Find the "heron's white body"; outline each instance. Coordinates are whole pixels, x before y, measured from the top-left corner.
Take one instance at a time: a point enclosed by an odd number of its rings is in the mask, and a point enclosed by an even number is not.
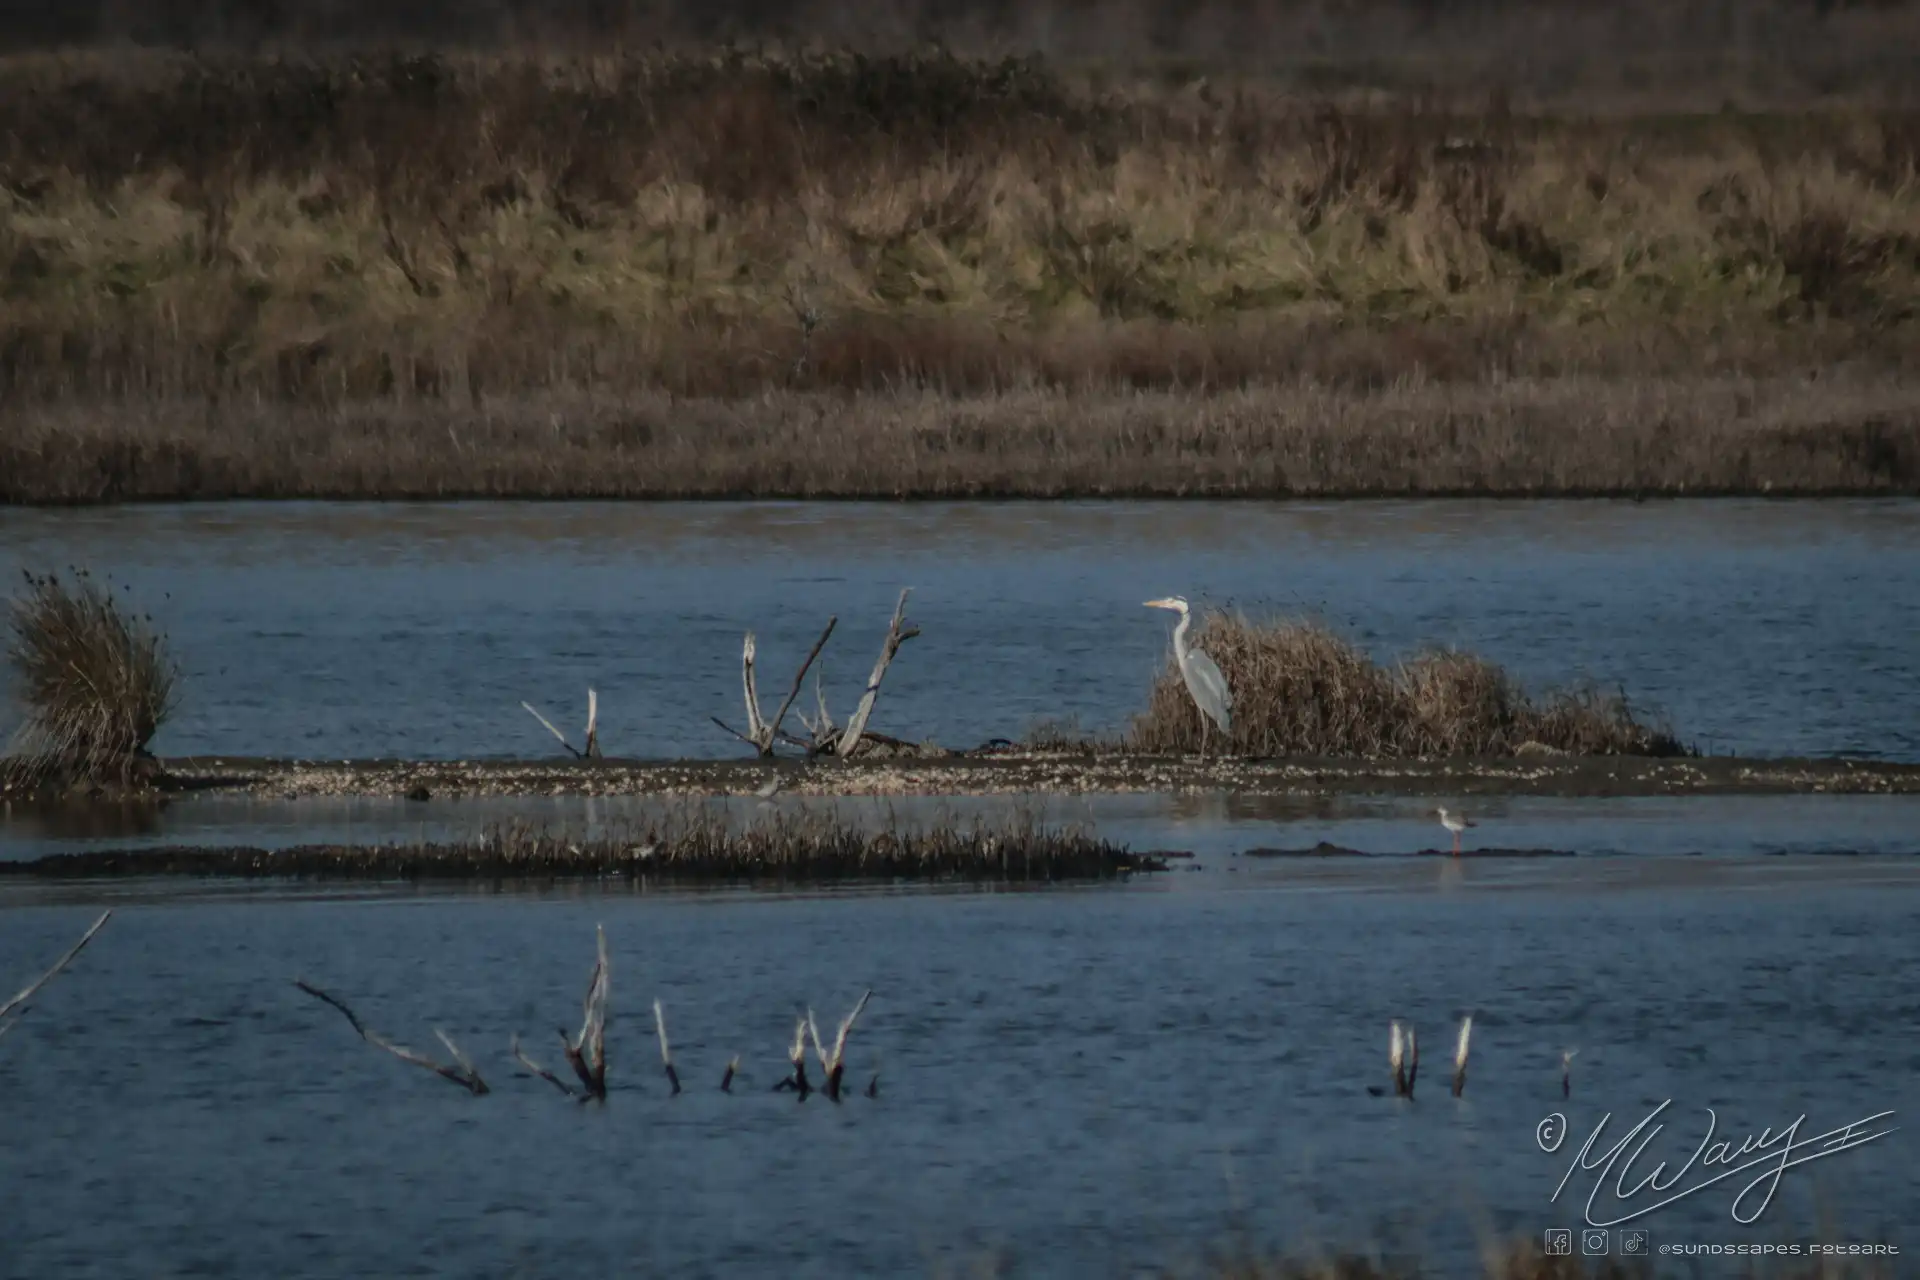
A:
[[[1174,654],[1184,682],[1203,718],[1202,754],[1204,755],[1207,723],[1212,722],[1224,735],[1231,732],[1231,692],[1219,668],[1205,652],[1188,644],[1187,636],[1191,621],[1191,609],[1183,597],[1173,596],[1145,602],[1147,607],[1164,608],[1180,613],[1180,620],[1173,633]]]

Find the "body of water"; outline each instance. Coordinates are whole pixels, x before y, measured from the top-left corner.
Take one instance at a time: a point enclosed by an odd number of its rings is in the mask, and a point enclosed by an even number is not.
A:
[[[1754,755],[1851,754],[1920,760],[1920,502],[1449,502],[1229,503],[219,505],[62,511],[0,510],[0,572],[83,564],[126,583],[169,632],[185,669],[179,712],[156,743],[158,751],[320,757],[525,757],[558,749],[519,703],[527,699],[579,738],[588,684],[599,689],[605,751],[627,756],[725,756],[742,750],[708,719],[742,720],[738,656],[743,631],[758,633],[762,694],[770,712],[829,614],[841,620],[823,661],[832,709],[844,720],[865,681],[899,588],[914,587],[909,616],[924,628],[889,672],[874,728],[962,747],[1058,718],[1110,730],[1138,710],[1167,651],[1170,618],[1140,604],[1159,595],[1321,618],[1386,659],[1430,645],[1458,645],[1503,662],[1531,685],[1586,680],[1617,685],[1705,749]]]
[[[1301,1255],[1354,1247],[1421,1258],[1431,1274],[1471,1274],[1487,1243],[1579,1224],[1599,1174],[1580,1171],[1553,1197],[1581,1143],[1609,1115],[1603,1149],[1666,1101],[1665,1128],[1627,1185],[1695,1150],[1709,1123],[1732,1142],[1805,1116],[1804,1137],[1908,1105],[1919,1073],[1920,898],[1912,859],[1556,860],[1516,882],[1491,863],[1291,864],[1254,881],[1179,874],[1125,887],[1034,892],[476,896],[208,892],[195,886],[0,889],[0,976],[22,980],[66,947],[104,901],[119,914],[0,1047],[0,1188],[9,1210],[0,1276],[728,1275],[972,1275],[997,1262],[1032,1275],[1140,1274],[1143,1267],[1191,1268],[1235,1243]],[[1636,1219],[1656,1243],[1834,1241],[1915,1245],[1920,1179],[1907,1131],[1788,1171],[1755,1227],[1729,1216],[1749,1173]],[[597,922],[607,927],[613,970],[610,1103],[583,1109],[515,1069],[505,1051],[515,1030],[551,1064],[555,1026],[577,1021]],[[869,987],[875,995],[850,1044],[850,1075],[862,1088],[877,1071],[880,1097],[833,1103],[771,1092],[799,1009],[832,1022]],[[422,1050],[441,1026],[474,1055],[496,1092],[479,1099],[361,1044],[340,1016],[295,990],[296,975],[336,992],[381,1031]],[[1390,1018],[1416,1026],[1425,1050],[1416,1102],[1379,1098]],[[1477,1028],[1466,1096],[1448,1097],[1446,1064],[1458,1018],[1471,1011]],[[669,1098],[647,1013],[662,998],[688,1093]],[[1593,1213],[1604,1222],[1658,1197],[1616,1198],[1609,1181]],[[732,1097],[717,1090],[721,1067],[738,1052],[746,1074]],[[1536,1130],[1558,1114],[1572,1135],[1550,1155]],[[1561,1098],[1561,1052],[1575,1048],[1572,1099]]]

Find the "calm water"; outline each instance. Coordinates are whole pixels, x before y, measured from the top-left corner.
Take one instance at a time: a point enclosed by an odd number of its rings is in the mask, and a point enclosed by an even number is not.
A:
[[[1181,874],[1130,887],[996,894],[316,896],[112,888],[119,915],[0,1047],[0,1194],[8,1208],[0,1276],[971,1275],[996,1258],[1029,1275],[1133,1274],[1144,1265],[1187,1267],[1235,1240],[1292,1251],[1371,1245],[1419,1254],[1434,1274],[1472,1274],[1482,1242],[1577,1223],[1592,1174],[1550,1203],[1574,1149],[1608,1111],[1614,1136],[1669,1098],[1671,1127],[1652,1150],[1678,1164],[1717,1108],[1722,1138],[1807,1118],[1806,1136],[1918,1102],[1920,861],[1908,858],[1554,860],[1515,880],[1511,865],[1414,862],[1273,867],[1252,880]],[[1643,1219],[1655,1242],[1848,1240],[1920,1247],[1920,1165],[1906,1129],[1880,1141],[1788,1172],[1757,1228],[1731,1222],[1732,1183],[1711,1188]],[[613,956],[612,1103],[585,1111],[514,1071],[504,1051],[515,1029],[550,1060],[551,1027],[577,1016],[596,921],[606,924]],[[835,1105],[769,1093],[797,1007],[835,1017],[869,985],[876,992],[848,1055],[857,1080],[881,1073],[881,1098]],[[0,981],[25,980],[86,926],[99,891],[0,888]],[[379,1029],[420,1048],[441,1025],[478,1058],[497,1092],[479,1100],[359,1044],[340,1017],[292,989],[295,975],[337,990]],[[1366,1096],[1385,1071],[1386,1023],[1412,1018],[1428,1049],[1416,1104]],[[643,1010],[662,997],[689,1094],[668,1098]],[[1442,1063],[1459,1013],[1478,1013],[1466,1098],[1447,1097]],[[1535,1126],[1561,1111],[1575,1134],[1554,1157],[1539,1150]],[[714,1088],[734,1052],[749,1074],[734,1097]],[[1559,1052],[1577,1046],[1572,1101],[1559,1098]]]
[[[1354,504],[1207,504],[233,505],[64,512],[0,510],[0,571],[83,563],[127,581],[170,630],[187,672],[181,711],[156,745],[161,752],[346,756],[499,757],[553,752],[557,746],[519,705],[526,698],[577,734],[589,682],[600,691],[609,754],[723,756],[739,751],[708,719],[740,720],[740,633],[757,630],[769,710],[829,613],[842,621],[825,658],[830,702],[843,720],[868,672],[898,588],[915,587],[911,616],[925,628],[890,673],[875,728],[965,746],[1057,716],[1111,728],[1137,709],[1166,649],[1170,618],[1139,603],[1169,591],[1251,609],[1317,613],[1385,658],[1434,644],[1466,646],[1509,664],[1529,682],[1616,681],[1706,748],[1756,754],[1850,753],[1920,760],[1920,502],[1483,503],[1451,501]]]

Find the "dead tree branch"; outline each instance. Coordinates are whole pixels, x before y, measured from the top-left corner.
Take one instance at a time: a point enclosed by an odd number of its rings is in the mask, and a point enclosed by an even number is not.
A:
[[[597,692],[590,687],[588,691],[588,712],[584,749],[576,749],[568,741],[565,735],[528,702],[523,701],[521,705],[560,742],[563,748],[577,759],[600,758],[601,754],[597,738]]]
[[[783,741],[815,751],[820,741],[817,733],[812,741],[802,741],[782,732],[781,727],[803,684],[806,673],[811,669],[837,624],[837,616],[831,618],[797,671],[789,691],[770,722],[763,716],[758,695],[755,665],[757,653],[754,633],[746,632],[742,653],[742,674],[747,730],[742,734],[714,717],[714,722],[730,734],[752,745],[761,757],[772,757],[776,742]]]
[[[798,1019],[794,1037],[788,1056],[792,1067],[792,1074],[774,1086],[774,1092],[790,1089],[797,1093],[800,1101],[804,1101],[813,1090],[806,1074],[805,1063],[805,1046],[811,1015]]]
[[[1452,1083],[1452,1095],[1456,1098],[1462,1097],[1466,1080],[1473,1017],[1469,1013],[1462,1020],[1456,1045]]]
[[[582,1099],[586,1096],[575,1089],[552,1072],[526,1055],[521,1046],[520,1038],[516,1032],[511,1038],[511,1050],[515,1058],[525,1067],[539,1077],[546,1080],[570,1098]]]
[[[110,909],[103,912],[77,942],[43,974],[0,1007],[0,1035],[6,1034],[15,1023],[7,1021],[10,1016],[25,1012],[28,1001],[48,982],[62,971],[91,941],[114,913]]]
[[[844,1068],[843,1058],[847,1040],[853,1026],[873,994],[868,990],[847,1017],[840,1023],[831,1055],[820,1054],[822,1068],[826,1078],[825,1091],[831,1100],[839,1102]],[[815,1029],[814,1038],[816,1054],[820,1053],[820,1043]],[[812,1027],[812,1014],[809,1010],[809,1026]]]
[[[341,1000],[303,980],[295,980],[294,984],[305,993],[332,1006],[344,1015],[356,1031],[366,1042],[395,1056],[404,1062],[429,1070],[479,1096],[491,1091],[469,1059],[444,1031],[436,1030],[436,1034],[456,1060],[454,1065],[443,1064],[389,1041],[363,1024],[356,1014]]]
[[[766,727],[760,710],[754,668],[756,646],[754,632],[748,631],[743,642],[742,664],[745,706],[748,727],[746,737],[764,756],[771,753],[772,734]]]
[[[904,610],[911,588],[901,590],[881,653],[873,669],[865,690],[845,731],[835,747],[835,754],[842,759],[849,758],[858,746],[877,699],[883,677],[902,644],[921,633],[919,627],[904,622]]]
[[[672,1088],[672,1094],[676,1096],[682,1091],[677,1072],[673,1063],[668,1037],[664,1022],[662,1003],[657,997],[653,1003],[653,1010],[664,1069]]]
[[[738,1072],[739,1058],[736,1054],[729,1062],[724,1072],[720,1087],[723,1092],[731,1092],[731,1085]]]
[[[584,1003],[583,1025],[577,1038],[570,1042],[563,1028],[559,1032],[567,1060],[589,1096],[601,1100],[606,1099],[606,1071],[604,1036],[610,973],[607,949],[603,926],[596,926],[597,960]]]

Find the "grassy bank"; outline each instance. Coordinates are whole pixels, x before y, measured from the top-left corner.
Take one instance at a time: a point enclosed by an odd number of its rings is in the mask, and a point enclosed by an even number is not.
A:
[[[1459,651],[1427,651],[1392,667],[1380,665],[1352,643],[1316,624],[1282,620],[1257,623],[1238,613],[1205,613],[1190,642],[1216,662],[1232,694],[1232,730],[1223,749],[1256,758],[1483,758],[1521,755],[1670,756],[1685,754],[1673,733],[1635,713],[1623,692],[1610,695],[1589,687],[1550,690],[1535,696],[1522,689],[1501,666]],[[1201,716],[1171,658],[1123,740],[1127,750],[1159,754],[1199,750],[1203,744]]]
[[[23,406],[0,429],[0,503],[67,503],[169,499],[534,497],[553,498],[1227,496],[1863,494],[1920,492],[1920,397],[1902,386],[1794,379],[1635,380],[1578,377],[1496,384],[1399,386],[1364,392],[1301,385],[1206,392],[1039,388],[956,398],[934,389],[852,393],[775,392],[742,400],[680,400],[664,394],[498,396],[471,405],[413,401],[322,407],[188,401]]]
[[[904,825],[890,817],[878,826],[859,824],[833,812],[784,807],[743,820],[715,802],[665,803],[656,814],[592,835],[522,823],[495,825],[474,839],[444,843],[302,846],[270,851],[256,848],[158,848],[144,851],[53,855],[32,862],[0,863],[0,873],[43,877],[172,874],[221,876],[428,880],[522,880],[616,876],[646,883],[812,883],[828,881],[900,881],[1039,882],[1110,878],[1136,871],[1165,869],[1160,860],[1131,853],[1079,827],[1047,827],[1029,814],[1015,813],[1001,820]]]
[[[966,61],[944,55],[408,55],[289,59],[94,53],[0,61],[0,385],[17,426],[0,435],[8,500],[297,492],[786,492],[1400,491],[1433,485],[1431,466],[1404,467],[1405,434],[1457,488],[1519,491],[1555,473],[1607,475],[1592,488],[1796,488],[1913,485],[1920,312],[1920,113],[1881,106],[1762,115],[1533,115],[1482,99],[1310,98],[1250,79],[1060,71],[1036,60]],[[1540,413],[1565,379],[1583,379],[1577,436],[1610,421],[1605,440],[1515,441],[1514,419]],[[1230,478],[1278,452],[1259,485]]]

